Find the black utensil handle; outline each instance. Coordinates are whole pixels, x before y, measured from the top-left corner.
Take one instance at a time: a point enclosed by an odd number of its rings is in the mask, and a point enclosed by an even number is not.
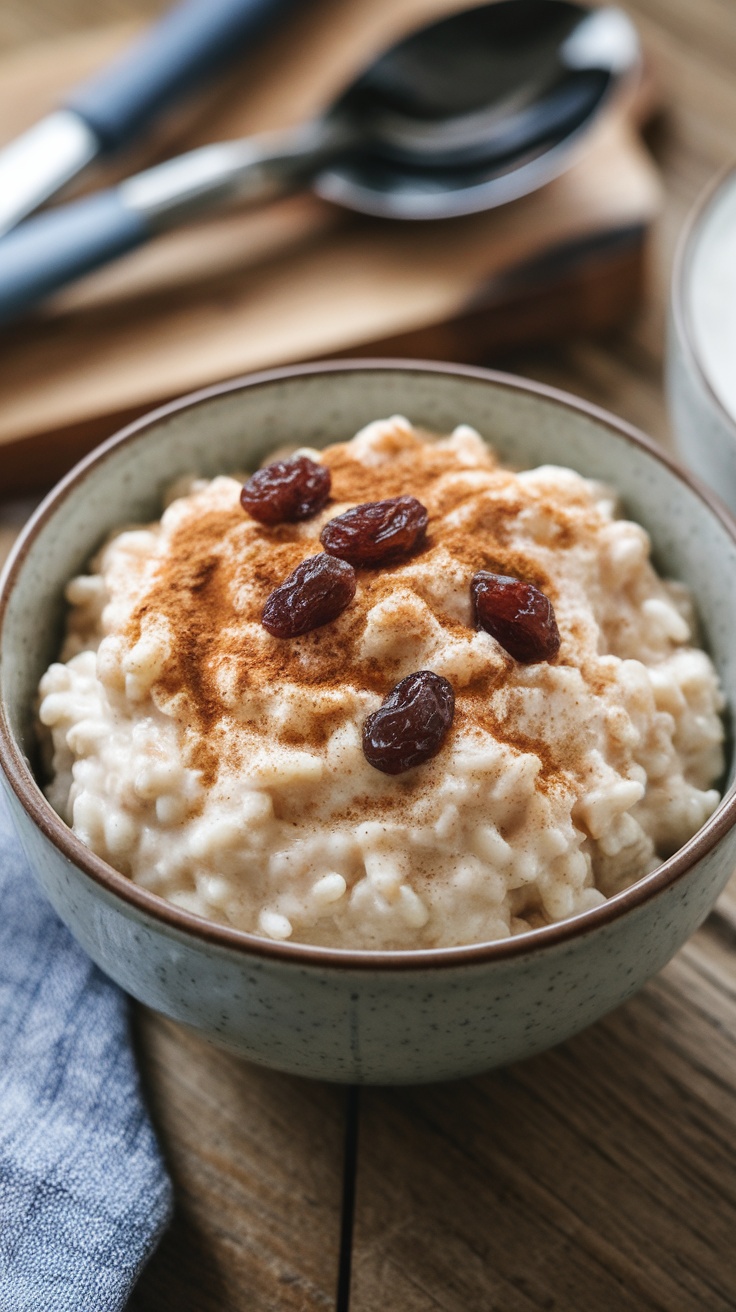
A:
[[[66,101],[66,107],[80,115],[94,131],[105,150],[117,148],[132,138],[160,111],[192,90],[278,22],[296,0],[186,0],[171,10],[118,58],[72,92]]]
[[[0,240],[0,323],[11,322],[38,301],[72,280],[144,243],[151,236],[145,218],[123,204],[117,189],[112,189],[44,213],[23,223]]]

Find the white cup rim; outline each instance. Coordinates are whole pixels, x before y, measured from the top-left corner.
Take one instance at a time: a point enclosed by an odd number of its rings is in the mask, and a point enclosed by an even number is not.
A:
[[[736,417],[729,412],[712,382],[700,350],[692,312],[692,302],[689,293],[689,279],[693,257],[705,222],[724,191],[731,185],[736,185],[736,164],[728,164],[720,170],[700,195],[689,212],[678,240],[673,264],[671,306],[673,322],[677,337],[687,358],[687,362],[697,377],[711,404],[736,441]]]

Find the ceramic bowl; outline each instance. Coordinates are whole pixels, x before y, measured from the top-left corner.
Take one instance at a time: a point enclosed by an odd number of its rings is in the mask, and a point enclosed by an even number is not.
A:
[[[704,280],[708,279],[707,265],[714,243],[720,243],[726,234],[736,232],[736,169],[730,169],[718,177],[700,198],[689,216],[680,238],[673,272],[666,369],[667,392],[677,451],[687,465],[719,493],[732,510],[736,512],[736,414],[731,412],[720,395],[708,362],[708,349],[698,322],[703,313]]]
[[[370,419],[398,412],[439,432],[467,421],[492,441],[503,460],[522,466],[555,461],[617,486],[628,513],[650,530],[659,569],[688,583],[697,598],[704,630],[731,706],[736,705],[736,590],[722,584],[736,575],[736,525],[702,489],[643,437],[599,410],[546,387],[482,370],[417,363],[345,362],[275,371],[219,386],[174,403],[131,425],[77,466],[38,509],[9,562],[0,594],[0,758],[20,839],[49,899],[90,956],[133,996],[255,1061],[307,1076],[358,1082],[424,1081],[462,1076],[530,1055],[576,1032],[624,1000],[662,967],[707,914],[736,864],[736,802],[732,788],[703,829],[676,855],[628,890],[572,920],[502,941],[436,950],[371,953],[270,941],[197,918],[130,882],[85,848],[50,808],[33,776],[33,705],[39,677],[58,651],[63,615],[62,589],[115,524],[158,517],[162,489],[179,473],[195,469],[205,474],[251,465],[285,441],[316,445],[347,438]]]

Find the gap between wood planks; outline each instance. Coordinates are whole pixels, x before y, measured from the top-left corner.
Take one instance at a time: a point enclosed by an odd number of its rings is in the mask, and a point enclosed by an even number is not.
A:
[[[360,1086],[352,1085],[347,1088],[345,1111],[345,1128],[341,1217],[336,1304],[336,1312],[349,1312],[353,1244],[360,1108]]]
[[[351,1312],[351,1282],[355,1233],[356,1196],[361,1108],[361,1092],[359,1086],[353,1085],[346,1089],[344,1108],[345,1115],[340,1230],[335,1312]],[[736,933],[736,895],[729,888],[707,919],[700,932],[708,946],[710,954],[719,944],[730,955]],[[690,964],[697,970],[704,967],[697,959]],[[644,1290],[639,1290],[639,1295],[644,1296]]]

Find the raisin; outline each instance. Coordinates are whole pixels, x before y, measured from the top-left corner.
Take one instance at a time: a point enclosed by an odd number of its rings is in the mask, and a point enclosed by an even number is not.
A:
[[[300,521],[317,513],[327,502],[331,487],[331,473],[327,467],[316,463],[306,456],[298,456],[290,460],[274,462],[255,472],[242,489],[240,499],[243,509],[260,522],[267,525]]]
[[[280,638],[294,637],[312,630],[332,621],[349,605],[356,592],[356,575],[352,566],[341,560],[337,560],[323,553],[305,559],[267,599],[262,615],[262,625],[274,636]]]
[[[430,671],[422,670],[406,677],[396,685],[379,709],[366,719],[363,729],[363,752],[369,764],[387,774],[399,774],[430,759],[438,752],[453,721],[455,700],[452,687],[446,679]]]
[[[477,624],[493,636],[514,659],[522,663],[534,663],[553,660],[559,651],[560,636],[551,602],[544,593],[531,584],[515,578],[479,570],[470,582]]]
[[[374,566],[413,552],[421,546],[425,537],[428,517],[425,507],[413,496],[401,496],[380,501],[361,504],[328,522],[319,537],[327,553],[348,561],[356,567]]]

